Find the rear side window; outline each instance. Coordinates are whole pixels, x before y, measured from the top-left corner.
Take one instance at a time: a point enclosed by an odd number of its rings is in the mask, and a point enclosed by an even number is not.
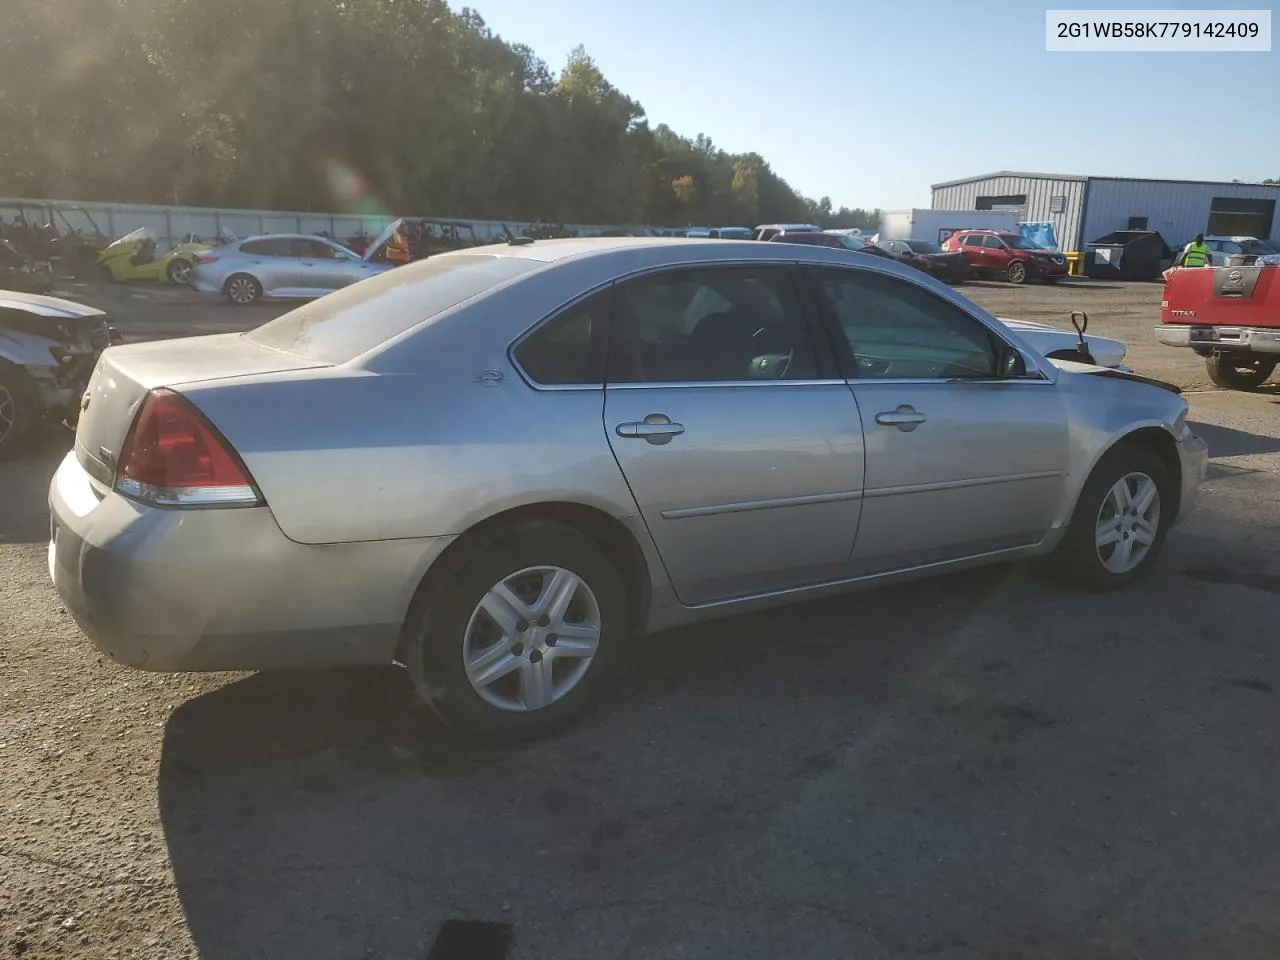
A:
[[[983,238],[979,235],[965,235],[962,240],[962,244],[966,246],[979,247],[983,245]]]
[[[611,293],[605,292],[567,310],[539,327],[516,347],[515,358],[526,375],[539,385],[576,385],[601,387],[604,381],[607,325],[609,321]]]
[[[992,235],[986,235],[983,245],[987,248],[996,249],[1000,249],[1004,247],[1004,243],[999,237]]]
[[[273,349],[325,363],[343,364],[429,319],[496,286],[544,266],[539,261],[479,255],[438,256],[406,267],[396,268],[306,304],[245,334],[247,339]]]
[[[284,241],[268,239],[248,241],[241,244],[240,248],[241,252],[252,255],[265,256],[289,256],[291,251],[287,247],[288,241]]]

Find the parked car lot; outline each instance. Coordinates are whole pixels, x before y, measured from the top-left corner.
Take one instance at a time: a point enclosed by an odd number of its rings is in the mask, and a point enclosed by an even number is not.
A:
[[[1280,669],[1271,640],[1280,571],[1280,487],[1275,395],[1209,392],[1202,362],[1149,340],[1161,286],[1066,281],[1053,288],[971,283],[963,290],[996,314],[1065,325],[1072,308],[1088,311],[1091,331],[1125,340],[1134,369],[1183,385],[1215,458],[1197,511],[1173,537],[1152,576],[1133,591],[1085,600],[1016,566],[683,629],[637,649],[610,704],[594,722],[534,747],[496,752],[462,744],[410,707],[400,672],[171,676],[131,672],[105,662],[80,635],[48,587],[46,485],[63,448],[0,468],[0,649],[7,681],[0,703],[1,765],[0,944],[18,956],[422,957],[447,919],[511,925],[512,957],[717,955],[842,957],[1271,956],[1280,933],[1272,906],[1280,889],[1279,840],[1261,815],[1280,786],[1269,733]],[[245,328],[287,308],[198,303],[189,292],[84,288],[58,292],[100,299],[129,339]]]

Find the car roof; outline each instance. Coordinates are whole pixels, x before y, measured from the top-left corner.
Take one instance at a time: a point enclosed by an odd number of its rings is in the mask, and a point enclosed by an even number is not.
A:
[[[334,244],[341,246],[336,240],[316,234],[288,233],[272,233],[251,236],[240,239],[238,242],[242,244],[247,242],[271,239],[296,239],[317,240]]]
[[[12,309],[52,318],[104,316],[105,311],[82,303],[43,295],[4,290],[0,290],[0,309]]]

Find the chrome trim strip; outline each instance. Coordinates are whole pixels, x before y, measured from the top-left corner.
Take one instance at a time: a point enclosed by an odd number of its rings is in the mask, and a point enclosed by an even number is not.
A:
[[[1050,479],[1064,476],[1064,471],[1041,471],[1028,473],[984,478],[977,478],[878,488],[865,489],[862,494],[863,499],[893,496],[903,494],[937,491],[1042,479]]]
[[[740,387],[768,387],[785,386],[798,387],[821,386],[847,386],[846,381],[840,379],[798,380],[783,379],[785,380],[737,380],[715,381],[672,381],[629,383],[607,383],[607,389],[611,391],[651,390],[671,388],[686,389],[695,388]]]
[[[738,605],[766,599],[813,593],[855,584],[899,577],[915,572],[946,568],[974,561],[1026,554],[1035,550],[1043,543],[1043,538],[1040,543],[1004,548],[987,552],[907,567],[793,587],[780,589],[692,605],[684,605],[691,610],[705,610]]]
[[[719,515],[775,508],[847,501],[861,499],[864,494],[861,490],[828,494],[820,494],[727,503],[699,507],[683,508],[661,511],[661,518],[670,520]]]

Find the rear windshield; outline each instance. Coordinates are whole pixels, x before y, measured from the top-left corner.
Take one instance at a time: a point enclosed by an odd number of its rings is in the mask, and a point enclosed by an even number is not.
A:
[[[479,255],[453,255],[431,258],[417,264],[393,269],[304,305],[245,334],[246,338],[263,346],[321,362],[339,364],[351,360],[423,322],[495,286],[545,265],[538,261]]]

